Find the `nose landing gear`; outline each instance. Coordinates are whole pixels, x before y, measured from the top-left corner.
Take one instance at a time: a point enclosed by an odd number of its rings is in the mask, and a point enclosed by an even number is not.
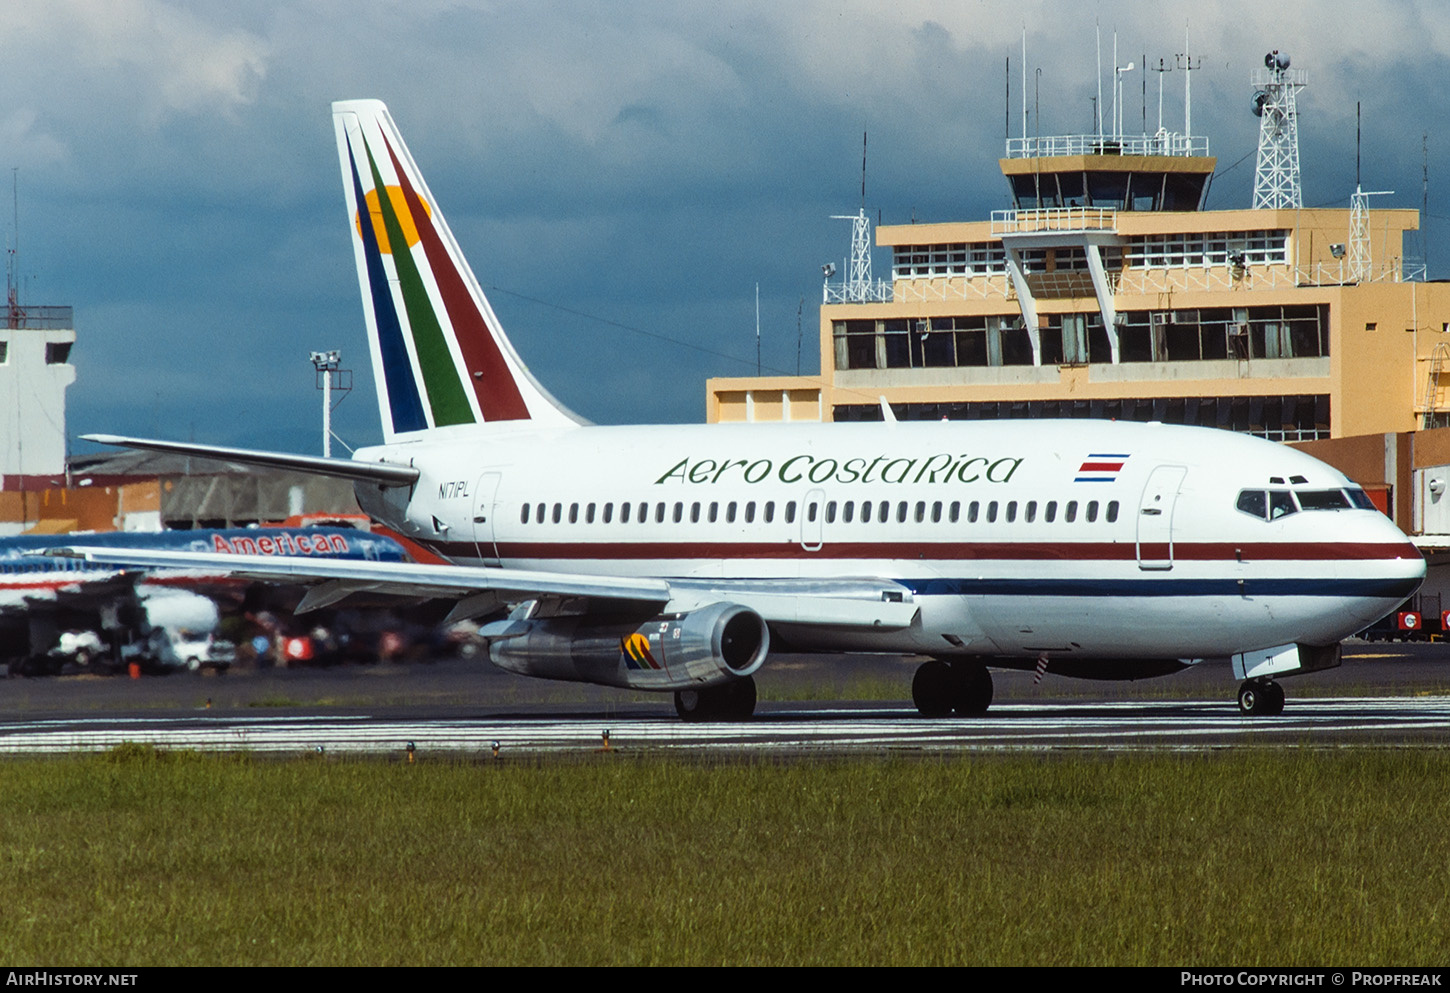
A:
[[[1241,714],[1255,716],[1274,716],[1282,713],[1285,705],[1285,695],[1282,686],[1272,680],[1265,678],[1254,678],[1241,683],[1237,700]]]

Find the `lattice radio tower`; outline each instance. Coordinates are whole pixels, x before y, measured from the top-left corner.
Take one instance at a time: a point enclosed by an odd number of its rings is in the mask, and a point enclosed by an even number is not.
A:
[[[1265,55],[1265,68],[1254,70],[1250,81],[1257,89],[1254,100],[1254,112],[1261,118],[1253,204],[1254,208],[1284,209],[1302,207],[1302,195],[1298,140],[1296,94],[1307,85],[1307,74],[1302,70],[1291,70],[1289,54],[1275,50]]]

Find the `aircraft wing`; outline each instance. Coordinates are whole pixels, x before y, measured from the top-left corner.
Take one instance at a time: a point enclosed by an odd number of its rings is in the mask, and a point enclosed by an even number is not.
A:
[[[383,486],[409,486],[417,481],[420,472],[413,467],[380,462],[368,462],[242,449],[228,447],[126,437],[107,434],[83,435],[84,440],[121,447],[204,458],[241,465],[294,471],[373,483]]]
[[[298,606],[298,613],[334,604],[353,593],[383,594],[409,598],[449,599],[458,601],[448,619],[459,620],[489,613],[507,604],[547,598],[600,600],[651,608],[659,612],[687,611],[709,603],[726,601],[754,609],[768,622],[853,628],[894,629],[909,627],[919,610],[908,589],[890,581],[866,580],[759,581],[689,580],[562,573],[516,569],[293,557],[106,548],[75,545],[49,552],[94,562],[150,568],[215,570],[243,579],[313,586]]]

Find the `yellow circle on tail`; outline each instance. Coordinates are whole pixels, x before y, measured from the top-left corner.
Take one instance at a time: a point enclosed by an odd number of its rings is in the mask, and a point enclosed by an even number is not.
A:
[[[409,247],[417,244],[419,237],[418,230],[408,206],[405,196],[400,186],[387,186],[388,200]],[[375,187],[364,196],[374,232],[380,251],[385,254],[391,254],[392,250],[383,219],[377,190]],[[425,214],[431,216],[431,211],[426,202],[419,198]],[[361,216],[356,216],[354,222],[361,237]]]

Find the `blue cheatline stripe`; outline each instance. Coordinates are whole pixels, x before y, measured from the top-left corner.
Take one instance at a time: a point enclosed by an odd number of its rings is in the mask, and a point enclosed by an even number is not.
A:
[[[358,213],[356,220],[363,244],[381,360],[394,433],[427,429],[428,425],[404,341],[402,328],[392,298],[378,243],[361,185],[356,162],[349,142],[349,161]],[[385,191],[378,189],[379,198],[386,196]]]
[[[1158,579],[1109,580],[1077,579],[896,579],[916,595],[1090,597],[1129,597],[1148,598],[1221,596],[1244,597],[1281,597],[1406,598],[1421,584],[1418,578],[1354,579],[1246,579],[1241,587],[1236,579]]]

